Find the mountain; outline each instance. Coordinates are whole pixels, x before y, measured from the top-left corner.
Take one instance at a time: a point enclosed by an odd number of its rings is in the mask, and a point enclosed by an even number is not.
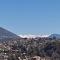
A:
[[[39,37],[44,38],[42,37],[53,38],[60,39],[60,34],[56,34],[46,35],[30,35],[32,34],[26,35],[19,35],[19,36],[5,29],[1,27],[0,28],[0,41],[13,39],[16,38],[34,38]]]
[[[60,34],[52,34],[48,37],[51,38],[53,38],[60,39]]]
[[[48,37],[50,35],[34,35],[28,34],[30,35],[19,35],[20,37],[25,38],[31,38],[42,37]]]
[[[25,38],[34,38],[39,37],[44,38],[45,37],[50,38],[54,39],[52,38],[56,39],[60,39],[60,34],[56,34],[44,35],[34,35],[28,34],[30,35],[19,35],[20,37]]]
[[[15,34],[1,27],[0,28],[0,41],[4,40],[5,39],[15,38],[20,37]]]

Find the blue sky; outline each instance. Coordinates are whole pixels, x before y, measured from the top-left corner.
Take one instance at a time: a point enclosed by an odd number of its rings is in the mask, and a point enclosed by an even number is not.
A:
[[[9,30],[17,34],[44,34],[59,33],[60,35],[60,0],[1,0],[0,3],[0,26]]]

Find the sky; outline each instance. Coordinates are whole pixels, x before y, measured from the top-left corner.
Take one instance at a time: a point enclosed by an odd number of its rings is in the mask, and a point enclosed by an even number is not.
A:
[[[8,30],[17,34],[38,34],[36,35],[41,34],[47,34],[56,33],[60,34],[60,0],[0,0],[0,27],[2,27]]]

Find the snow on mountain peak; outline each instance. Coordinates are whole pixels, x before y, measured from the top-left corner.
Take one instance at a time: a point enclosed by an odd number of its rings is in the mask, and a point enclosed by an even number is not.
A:
[[[31,38],[42,37],[48,37],[50,35],[19,35],[20,37],[25,38]]]

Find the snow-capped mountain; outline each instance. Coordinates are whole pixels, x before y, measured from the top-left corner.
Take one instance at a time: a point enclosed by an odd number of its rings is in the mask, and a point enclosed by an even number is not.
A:
[[[52,34],[48,37],[51,38],[53,38],[60,39],[60,34]]]
[[[19,35],[20,37],[25,38],[34,38],[38,37],[45,38],[43,37],[52,38],[60,39],[60,34],[56,34],[44,35],[34,35],[28,34],[30,35]]]
[[[33,35],[29,34],[31,35],[19,35],[20,37],[25,38],[31,38],[42,37],[48,37],[50,35]]]

